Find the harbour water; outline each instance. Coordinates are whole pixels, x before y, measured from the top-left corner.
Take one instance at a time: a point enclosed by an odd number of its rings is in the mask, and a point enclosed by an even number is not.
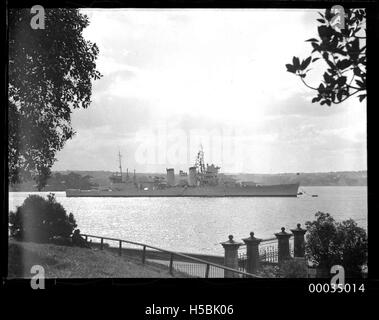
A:
[[[328,212],[338,221],[351,218],[357,221],[358,225],[367,229],[367,187],[299,187],[306,192],[296,198],[273,198],[269,197],[245,198],[66,198],[65,192],[54,192],[58,201],[62,204],[68,213],[72,212],[82,233],[111,237],[140,242],[171,250],[191,253],[222,254],[223,250],[219,243],[226,240],[229,234],[234,235],[235,240],[247,237],[252,230],[258,238],[269,238],[282,227],[288,229],[296,227],[297,222],[304,226],[306,221],[314,219],[314,214],[318,211]],[[20,205],[29,194],[38,194],[46,196],[49,192],[10,192],[9,197],[9,210],[13,210]],[[319,197],[310,197],[315,193]]]

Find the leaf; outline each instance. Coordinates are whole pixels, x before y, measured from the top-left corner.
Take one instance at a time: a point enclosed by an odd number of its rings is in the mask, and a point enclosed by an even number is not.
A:
[[[295,69],[299,69],[300,65],[300,61],[299,58],[294,56],[293,59],[293,65]]]
[[[312,52],[312,53],[316,51],[319,51],[320,47],[317,43],[313,42],[312,43],[312,47],[314,48]]]
[[[321,58],[317,57],[312,59],[312,63],[320,59]]]
[[[354,61],[358,59],[360,51],[359,43],[359,39],[357,37],[353,42],[352,41],[348,47],[348,52],[350,55],[352,60]]]
[[[321,100],[321,97],[320,96],[316,96],[318,97],[314,97],[312,100],[312,104],[313,103],[317,102]]]
[[[326,52],[324,52],[323,55],[323,57],[327,64],[333,69],[335,68],[335,66],[331,61],[330,59],[329,61],[329,54]]]
[[[361,71],[359,67],[355,67],[357,68],[354,68],[354,75],[360,76],[361,75]]]
[[[338,78],[337,83],[339,86],[342,86],[346,84],[347,77],[346,76],[342,76]]]
[[[334,29],[329,26],[323,25],[322,25],[318,27],[318,33],[320,38],[325,42],[325,39],[330,39],[333,34],[334,33],[335,33]]]
[[[318,29],[318,33],[320,38],[323,39],[326,35],[326,28],[328,27],[324,26],[319,26]]]
[[[310,38],[312,39],[305,40],[305,42],[318,42],[319,40],[315,38]]]
[[[301,70],[305,70],[309,65],[311,61],[311,56],[302,61],[300,68]]]
[[[338,38],[335,36],[334,36],[332,41],[329,43],[328,47],[330,51],[335,52],[336,52],[338,44]]]
[[[338,101],[341,101],[343,96],[343,91],[341,90],[340,89],[337,93],[337,97]]]
[[[367,94],[362,94],[357,97],[359,97],[359,101],[361,102],[366,98]]]
[[[323,76],[326,83],[331,83],[333,79],[333,77],[326,72],[325,72]]]
[[[289,64],[286,64],[287,70],[287,71],[292,73],[296,73],[296,70],[293,65]]]
[[[342,70],[343,70],[351,66],[354,63],[351,60],[347,59],[343,60],[341,60],[337,62],[336,67]]]
[[[317,21],[321,23],[325,23],[325,20],[323,19],[317,19]]]
[[[365,88],[365,86],[364,82],[360,81],[361,80],[356,80],[356,82],[361,88]]]
[[[333,14],[332,14],[330,9],[326,9],[325,12],[325,19],[329,21],[330,21],[330,20],[333,16]]]

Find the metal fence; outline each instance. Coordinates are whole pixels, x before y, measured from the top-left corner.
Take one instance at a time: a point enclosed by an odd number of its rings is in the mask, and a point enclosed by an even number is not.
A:
[[[183,262],[179,261],[173,263],[173,269],[178,272],[182,273],[189,276],[189,277],[200,278],[204,278],[207,271],[207,268],[205,264],[195,263]],[[210,265],[209,270],[208,278],[223,278],[224,276],[224,270],[221,269]],[[155,260],[147,259],[147,261],[148,261],[161,264],[168,266],[169,265],[169,261],[161,260]]]
[[[259,246],[259,257],[261,262],[273,264],[278,264],[278,242],[277,238],[269,238],[267,239],[263,239]],[[246,245],[242,245],[239,249],[238,256],[238,260],[239,270],[246,271],[247,258],[246,251]],[[290,253],[291,257],[294,257],[294,253],[293,236],[291,236],[289,243]]]
[[[277,263],[278,263],[278,245],[277,241],[275,242],[270,240],[266,242],[262,242],[262,243],[259,248],[260,261],[266,262]]]
[[[142,264],[148,262],[159,263],[167,266],[170,274],[174,276],[176,271],[190,277],[209,278],[211,277],[216,278],[224,277],[226,273],[231,274],[235,277],[261,278],[259,276],[211,262],[184,254],[167,250],[141,243],[125,240],[86,234],[81,234],[90,245],[97,246],[102,250],[106,248],[109,250],[117,251],[121,257],[126,245],[141,248],[140,250],[136,251]],[[151,250],[149,253],[151,257],[153,253],[165,255],[169,259],[156,259],[147,257],[147,249]],[[113,246],[116,242],[117,246]],[[180,274],[176,276],[181,276]]]

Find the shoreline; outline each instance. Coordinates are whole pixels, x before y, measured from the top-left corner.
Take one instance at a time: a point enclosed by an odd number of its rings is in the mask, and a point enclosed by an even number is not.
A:
[[[309,188],[316,187],[362,187],[366,187],[367,189],[368,185],[366,184],[364,185],[300,185],[299,188],[304,187],[306,188],[311,187]],[[9,190],[9,186],[8,188],[8,193],[27,192],[37,192],[35,193],[42,192],[40,193],[47,192],[66,192],[67,190],[68,189],[60,190],[43,190],[39,191],[35,189],[33,190]],[[124,196],[127,197],[149,197],[147,196]],[[167,197],[181,197],[179,196],[164,196]],[[190,196],[193,197],[199,197],[197,196]],[[157,196],[160,197],[162,196]],[[183,196],[186,197],[188,196]],[[241,196],[244,197],[246,196]]]

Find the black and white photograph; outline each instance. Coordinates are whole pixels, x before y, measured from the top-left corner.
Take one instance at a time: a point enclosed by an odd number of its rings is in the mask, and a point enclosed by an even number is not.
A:
[[[317,8],[110,8],[49,8],[38,4],[29,8],[8,8],[7,120],[8,124],[8,271],[6,279],[30,279],[32,288],[44,288],[44,279],[233,278],[241,283],[252,279],[337,279],[337,283],[344,284],[345,278],[364,279],[368,277],[367,105],[366,64],[367,9],[326,3]]]

